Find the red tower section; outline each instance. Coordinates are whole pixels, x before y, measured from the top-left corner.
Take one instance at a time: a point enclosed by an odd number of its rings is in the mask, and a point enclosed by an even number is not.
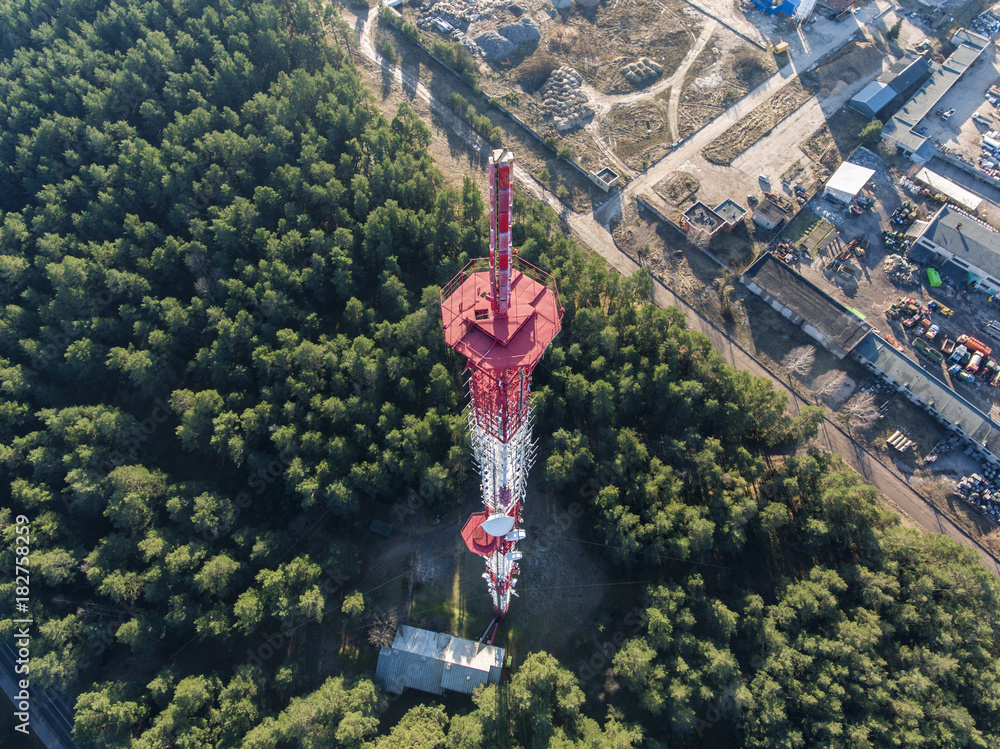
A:
[[[562,311],[553,277],[517,257],[512,245],[512,198],[513,154],[501,148],[490,155],[490,258],[471,261],[442,291],[442,320],[446,342],[467,359],[470,372],[470,428],[472,445],[482,478],[484,512],[472,516],[462,532],[469,550],[487,558],[486,578],[493,596],[497,616],[502,619],[507,611],[521,556],[513,547],[525,536],[518,527],[525,496],[526,478],[535,454],[531,436],[530,384],[532,372],[561,327]]]
[[[513,155],[507,150],[495,150],[491,156],[490,258],[471,261],[442,291],[442,316],[446,343],[467,358],[472,374],[471,388],[472,404],[478,424],[496,438],[506,443],[525,421],[530,391],[530,379],[532,371],[561,327],[562,314],[554,278],[517,256],[511,245]]]

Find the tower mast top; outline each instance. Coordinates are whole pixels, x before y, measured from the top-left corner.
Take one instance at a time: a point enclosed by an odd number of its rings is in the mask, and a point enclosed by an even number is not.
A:
[[[505,149],[497,149],[491,152],[489,160],[490,195],[490,270],[493,313],[498,317],[507,317],[510,304],[510,293],[513,249],[511,236],[513,205],[512,183],[514,161],[512,152]]]

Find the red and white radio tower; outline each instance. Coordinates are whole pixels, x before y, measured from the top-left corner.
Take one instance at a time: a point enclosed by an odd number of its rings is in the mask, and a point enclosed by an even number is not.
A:
[[[522,556],[514,547],[526,534],[519,528],[526,490],[527,475],[533,463],[535,446],[531,438],[530,380],[534,368],[561,327],[562,310],[553,277],[517,257],[511,242],[513,154],[504,148],[492,151],[489,161],[490,195],[490,257],[470,262],[442,291],[442,318],[446,343],[469,360],[471,404],[468,419],[474,457],[481,476],[484,511],[471,516],[461,532],[469,550],[486,558],[487,571],[484,575],[494,602],[494,625],[507,615]]]

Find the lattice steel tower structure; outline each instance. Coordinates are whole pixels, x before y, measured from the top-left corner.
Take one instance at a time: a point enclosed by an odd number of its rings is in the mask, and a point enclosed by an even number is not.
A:
[[[530,381],[534,368],[561,327],[562,310],[553,277],[517,257],[511,242],[513,154],[505,149],[493,150],[489,160],[490,198],[490,257],[471,261],[442,291],[442,321],[447,344],[467,358],[471,399],[468,418],[473,453],[481,479],[484,510],[471,516],[461,533],[470,551],[485,557],[487,570],[484,574],[495,606],[494,624],[506,616],[519,572],[520,553],[515,545],[526,536],[520,526],[528,473],[534,461]]]

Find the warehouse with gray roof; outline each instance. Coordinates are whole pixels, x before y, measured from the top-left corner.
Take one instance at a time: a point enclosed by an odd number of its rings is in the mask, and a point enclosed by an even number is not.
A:
[[[911,56],[899,61],[875,81],[869,84],[849,102],[849,106],[859,112],[873,119],[894,99],[907,91],[929,75],[932,67],[930,62],[925,58]]]
[[[741,275],[741,282],[749,289],[837,357],[842,358],[862,340],[871,327],[850,310],[831,297],[814,284],[768,253],[761,256]]]
[[[503,648],[418,628],[402,625],[396,634],[392,647],[381,647],[375,674],[389,693],[401,694],[407,687],[439,695],[449,691],[471,694],[476,687],[499,682],[505,652]]]
[[[852,353],[870,370],[907,397],[912,402],[921,406],[939,421],[964,438],[978,456],[995,465],[1000,465],[1000,425],[936,377],[899,351],[875,333],[871,331]]]
[[[969,282],[990,293],[1000,293],[1000,235],[986,224],[947,204],[936,213],[910,247],[909,258],[916,262],[927,263]]]
[[[933,65],[930,77],[911,99],[886,121],[882,130],[882,138],[895,144],[899,150],[909,155],[914,162],[925,163],[938,152],[939,147],[916,131],[919,122],[938,104],[941,99],[972,65],[989,45],[989,39],[963,28],[953,36],[952,41],[956,46],[955,50],[942,65]]]

